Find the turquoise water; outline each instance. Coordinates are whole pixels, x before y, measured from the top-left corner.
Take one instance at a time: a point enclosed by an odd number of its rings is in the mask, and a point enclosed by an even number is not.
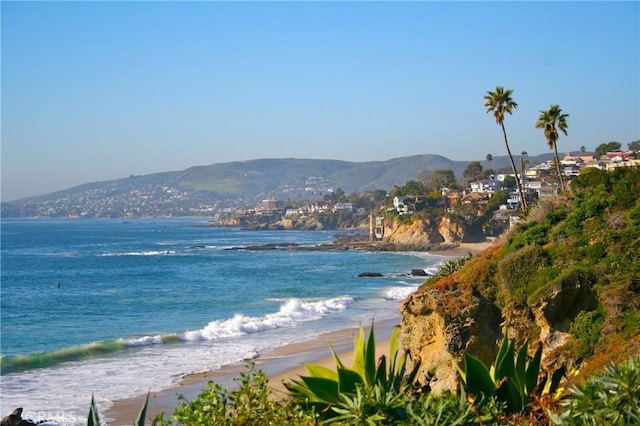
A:
[[[88,400],[93,391],[102,410],[114,400],[168,387],[185,374],[214,369],[288,343],[307,340],[323,332],[398,316],[399,303],[424,280],[407,274],[418,267],[433,272],[447,258],[420,253],[372,253],[352,251],[224,250],[231,247],[284,242],[312,245],[333,241],[333,232],[261,231],[209,227],[205,221],[195,219],[167,220],[133,220],[108,219],[102,220],[2,220],[1,297],[2,408],[15,406],[41,413],[40,418],[56,418],[59,424],[83,424]],[[357,278],[360,272],[383,272],[383,278]]]

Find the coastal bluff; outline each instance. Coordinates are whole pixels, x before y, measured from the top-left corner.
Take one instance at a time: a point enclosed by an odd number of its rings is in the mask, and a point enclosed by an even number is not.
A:
[[[495,360],[500,342],[505,335],[521,344],[528,340],[532,354],[539,344],[543,344],[543,365],[552,370],[561,366],[576,367],[575,361],[570,359],[560,350],[570,339],[569,332],[570,324],[580,312],[595,310],[598,304],[598,297],[591,287],[578,281],[560,283],[552,287],[529,306],[506,302],[494,293],[499,288],[480,288],[477,282],[491,283],[498,274],[499,266],[504,259],[499,245],[489,248],[471,259],[462,270],[438,281],[424,285],[404,301],[401,308],[401,342],[412,358],[422,363],[419,380],[436,392],[447,389],[454,390],[458,384],[458,366],[463,366],[463,353],[468,352],[489,365]]]

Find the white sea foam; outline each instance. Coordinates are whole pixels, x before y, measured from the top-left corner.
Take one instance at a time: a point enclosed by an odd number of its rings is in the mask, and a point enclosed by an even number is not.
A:
[[[321,318],[333,312],[344,310],[350,304],[354,302],[354,298],[346,296],[314,301],[306,301],[294,298],[285,300],[278,312],[265,315],[261,317],[251,317],[237,313],[232,319],[212,321],[202,329],[185,332],[182,338],[187,341],[207,341],[253,333],[285,327],[291,327],[297,323],[316,320]]]
[[[405,286],[401,287],[396,287],[388,288],[383,291],[383,298],[387,300],[403,300],[416,291],[417,287],[415,286]]]
[[[176,254],[176,251],[172,250],[153,250],[149,251],[127,252],[116,252],[104,253],[100,255],[105,257],[114,256],[154,256],[163,255]]]

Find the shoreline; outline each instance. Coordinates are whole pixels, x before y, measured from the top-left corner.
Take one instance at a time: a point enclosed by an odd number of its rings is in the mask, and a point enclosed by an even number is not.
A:
[[[353,358],[353,340],[359,332],[357,326],[323,333],[311,340],[293,343],[267,351],[251,361],[255,363],[255,371],[264,371],[269,379],[269,389],[277,396],[286,396],[287,393],[283,383],[307,374],[304,364],[309,363],[335,368],[335,363],[330,351],[332,346],[345,366],[351,366]],[[234,379],[247,370],[245,363],[240,362],[224,366],[217,370],[186,375],[171,387],[150,393],[145,420],[149,423],[160,413],[164,413],[165,418],[169,417],[179,404],[178,395],[182,395],[189,401],[193,399],[206,388],[209,381],[215,381],[226,389],[232,389],[236,386]],[[129,425],[135,421],[147,395],[140,395],[135,397],[113,401],[113,405],[101,416],[110,426]],[[375,323],[376,349],[376,357],[389,354],[389,341],[393,328],[401,322],[399,317],[397,320],[387,320]],[[367,337],[371,326],[363,326]]]
[[[340,358],[347,366],[351,366],[353,355],[353,338],[358,334],[358,328],[353,326],[338,330],[322,333],[312,340],[293,343],[267,351],[251,361],[255,363],[256,371],[262,370],[267,374],[271,391],[278,395],[286,396],[286,390],[282,382],[307,374],[304,363],[311,363],[333,368],[335,364],[329,348],[332,346]],[[162,412],[167,418],[179,404],[178,395],[182,395],[188,400],[192,400],[205,389],[209,381],[214,381],[227,389],[232,389],[235,383],[234,379],[247,369],[244,361],[224,366],[217,370],[186,375],[173,385],[161,390],[150,392],[146,420],[150,421]],[[103,418],[110,426],[130,425],[137,417],[146,395],[112,401],[113,405],[104,413]],[[427,251],[431,254],[448,257],[458,257],[477,254],[492,246],[492,241],[477,243],[460,243],[454,246],[442,246],[440,250]],[[389,338],[394,326],[400,323],[401,317],[395,320],[386,320],[375,324],[376,346],[376,357],[389,354]],[[365,333],[369,333],[369,326],[364,326]]]

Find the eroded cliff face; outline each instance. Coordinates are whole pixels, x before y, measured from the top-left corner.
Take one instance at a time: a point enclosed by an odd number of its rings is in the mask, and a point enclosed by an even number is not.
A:
[[[452,244],[462,242],[464,238],[465,234],[464,228],[460,225],[454,222],[448,217],[442,217],[438,227],[438,231],[444,240],[444,244]]]
[[[422,362],[418,379],[423,384],[428,384],[435,393],[447,389],[454,390],[458,384],[458,367],[463,365],[462,361],[465,351],[479,358],[489,367],[496,358],[499,343],[506,334],[520,346],[525,340],[529,340],[529,349],[533,353],[539,344],[543,345],[543,365],[551,370],[556,369],[558,360],[554,351],[567,342],[569,326],[579,312],[593,310],[598,306],[597,295],[588,283],[578,281],[563,283],[548,289],[530,306],[502,305],[500,294],[500,278],[496,273],[501,260],[500,247],[493,247],[469,260],[463,269],[437,282],[428,282],[405,300],[401,309],[402,316],[400,337],[402,346],[408,350],[412,359]],[[571,362],[563,358],[562,362],[569,368]]]
[[[436,221],[432,221],[427,219],[419,219],[413,218],[405,222],[394,220],[385,220],[384,227],[384,235],[383,242],[398,245],[430,246],[436,244],[450,244],[462,242],[464,235],[464,229],[459,225],[451,221],[448,217],[444,217]]]
[[[458,383],[457,366],[461,360],[462,354],[467,351],[489,364],[494,359],[497,352],[497,343],[501,336],[500,326],[502,318],[500,309],[481,296],[469,290],[455,289],[454,282],[440,282],[438,287],[422,288],[407,299],[402,306],[401,344],[408,349],[413,360],[419,360],[421,364],[419,375],[421,383],[429,385],[434,393],[446,389],[454,390]]]

